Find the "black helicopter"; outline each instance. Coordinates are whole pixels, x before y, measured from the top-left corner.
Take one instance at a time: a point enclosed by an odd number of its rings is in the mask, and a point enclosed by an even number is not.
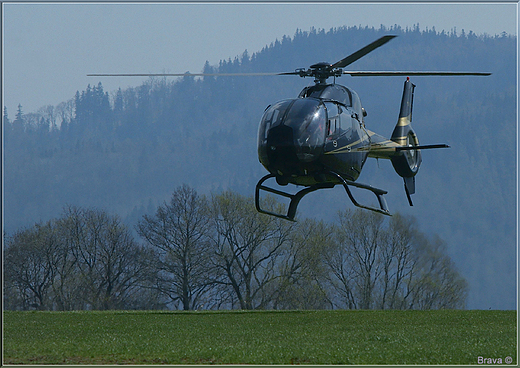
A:
[[[270,172],[256,184],[255,201],[257,210],[262,213],[294,221],[298,204],[304,196],[317,190],[342,185],[348,196],[355,206],[390,215],[384,196],[387,191],[356,182],[368,157],[389,159],[398,175],[404,178],[404,186],[409,205],[413,205],[411,195],[415,193],[415,177],[422,162],[421,149],[448,148],[447,144],[420,145],[417,136],[411,126],[413,99],[415,85],[410,82],[409,76],[423,76],[488,75],[492,73],[472,72],[425,72],[393,71],[346,71],[342,69],[396,37],[392,34],[380,38],[334,64],[322,62],[290,72],[275,73],[153,74],[88,74],[92,76],[237,76],[296,75],[302,77],[314,77],[315,84],[304,88],[296,99],[283,100],[268,106],[265,110],[258,129],[258,154],[260,162]],[[339,77],[344,74],[355,76],[407,76],[404,87],[398,121],[390,138],[386,138],[367,129],[364,120],[366,113],[356,92],[339,84],[327,84],[327,79]],[[287,214],[276,213],[262,208],[260,197],[261,190],[290,199]],[[359,204],[352,194],[350,187],[365,189],[375,194],[380,208]],[[294,194],[288,193],[263,184],[273,177],[280,186],[291,184],[305,187]]]

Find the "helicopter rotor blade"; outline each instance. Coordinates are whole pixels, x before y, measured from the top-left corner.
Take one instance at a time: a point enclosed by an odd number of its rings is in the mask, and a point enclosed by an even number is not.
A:
[[[265,76],[294,75],[302,75],[301,71],[296,71],[292,72],[277,72],[255,73],[149,73],[145,74],[139,73],[103,73],[87,74],[88,77],[232,77]],[[345,74],[356,77],[362,76],[366,77],[375,76],[488,76],[492,74],[488,72],[460,72],[438,71],[342,71],[342,74]]]
[[[325,83],[326,79],[332,76],[339,76],[342,74],[347,74],[351,76],[488,76],[492,73],[482,72],[464,72],[442,71],[343,71],[342,68],[349,65],[393,39],[397,35],[386,35],[369,44],[334,64],[320,63],[313,65],[308,69],[301,68],[291,72],[224,73],[149,73],[145,74],[139,73],[99,73],[87,74],[88,77],[187,77],[227,77],[260,76],[296,75],[303,77],[313,76],[321,83]]]
[[[88,77],[181,77],[185,76],[200,77],[206,76],[217,77],[251,76],[265,76],[288,75],[296,75],[303,76],[302,73],[303,69],[292,72],[264,73],[149,73],[145,74],[137,73],[97,73],[87,74]],[[359,50],[334,64],[330,65],[331,69],[338,68],[342,68],[350,64],[396,37],[395,35],[386,35]]]
[[[353,76],[488,76],[492,74],[488,72],[464,72],[442,71],[343,71],[342,74],[347,74]]]
[[[295,71],[293,72],[282,72],[250,73],[150,73],[146,74],[136,73],[105,73],[87,74],[88,77],[185,77],[183,76],[198,77],[204,76],[221,77],[250,76],[267,76],[290,75],[300,75],[300,71]],[[343,71],[342,74],[347,74],[353,76],[463,76],[467,75],[478,76],[488,76],[492,74],[488,72],[457,72],[435,71]]]
[[[398,36],[392,35],[387,35],[380,38],[350,55],[339,61],[331,65],[332,68],[342,68],[351,64],[362,57],[379,47],[383,45],[389,41]]]
[[[267,73],[151,73],[145,74],[135,73],[107,73],[87,74],[88,77],[195,77],[208,76],[217,77],[252,76],[269,76],[284,75],[288,75],[299,74],[295,72],[279,73]]]

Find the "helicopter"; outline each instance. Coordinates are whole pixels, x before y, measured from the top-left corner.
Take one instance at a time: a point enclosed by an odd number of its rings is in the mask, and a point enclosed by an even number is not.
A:
[[[326,189],[341,185],[351,201],[355,206],[387,215],[391,215],[384,196],[388,191],[355,181],[361,173],[367,158],[386,159],[390,160],[397,174],[403,178],[405,192],[409,205],[413,206],[411,195],[415,193],[415,177],[422,162],[421,150],[450,147],[446,144],[421,145],[411,125],[415,85],[410,80],[410,76],[487,76],[492,74],[487,72],[421,71],[348,71],[344,68],[393,39],[396,35],[385,35],[335,63],[319,62],[307,68],[299,68],[292,72],[272,73],[122,74],[88,74],[88,76],[209,76],[223,77],[238,76],[294,75],[314,78],[314,85],[304,87],[296,98],[282,100],[267,106],[259,123],[257,144],[259,161],[269,173],[259,180],[255,189],[255,205],[258,212],[295,222],[298,204],[305,195],[321,189]],[[353,76],[406,76],[397,123],[390,137],[386,138],[366,128],[364,119],[367,115],[357,93],[350,88],[335,83],[336,78],[346,74]],[[287,209],[283,214],[262,208],[261,192],[286,198],[290,201]],[[352,194],[351,187],[369,191],[377,197],[378,207],[359,203]],[[266,185],[266,181],[274,178],[279,187],[291,185],[302,187],[295,194]],[[332,76],[334,83],[326,83]]]

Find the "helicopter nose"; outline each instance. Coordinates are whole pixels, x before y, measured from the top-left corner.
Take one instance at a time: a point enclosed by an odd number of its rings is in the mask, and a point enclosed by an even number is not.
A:
[[[273,128],[269,133],[266,144],[267,152],[266,152],[271,172],[277,173],[279,175],[293,175],[299,161],[293,141],[293,132],[291,128],[281,124],[280,126]]]
[[[283,101],[267,109],[264,114],[259,127],[258,152],[260,161],[268,171],[278,176],[286,178],[310,175],[319,169],[319,158],[323,150],[326,115],[324,107],[320,100],[314,99],[297,99],[288,101]]]

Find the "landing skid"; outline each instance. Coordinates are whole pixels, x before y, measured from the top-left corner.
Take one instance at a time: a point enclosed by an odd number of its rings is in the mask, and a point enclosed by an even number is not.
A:
[[[299,191],[295,194],[288,193],[262,185],[265,181],[271,178],[275,178],[275,174],[269,174],[260,179],[256,186],[255,197],[255,204],[258,212],[274,216],[291,221],[295,221],[294,218],[296,214],[297,207],[301,199],[306,195],[317,190],[322,189],[332,188],[338,183],[319,183],[305,188]],[[358,183],[344,179],[340,174],[330,171],[328,173],[339,180],[339,184],[342,184],[347,194],[352,202],[355,206],[387,215],[391,215],[388,209],[386,201],[383,195],[388,192],[365,184]],[[291,199],[287,213],[286,215],[262,209],[260,205],[260,191],[262,190],[277,195]],[[357,202],[352,194],[349,186],[353,186],[359,188],[368,190],[375,194],[379,203],[379,208],[363,205]]]

